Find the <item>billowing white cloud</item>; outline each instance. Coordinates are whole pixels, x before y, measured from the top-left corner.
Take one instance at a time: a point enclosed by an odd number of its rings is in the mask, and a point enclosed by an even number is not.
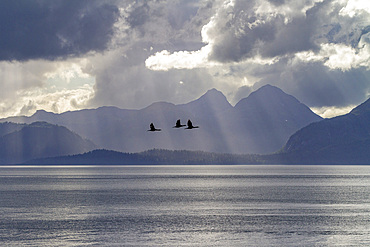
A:
[[[157,53],[157,65],[153,66],[153,57],[150,58],[148,64],[153,68],[168,68],[168,65],[160,65],[161,58],[168,59],[181,58],[175,67],[189,67],[179,65],[183,60],[186,65],[192,56],[198,62],[200,54],[202,58],[201,66],[205,66],[206,62],[216,61],[224,63],[227,62],[238,62],[255,57],[266,57],[273,58],[277,56],[293,53],[297,51],[308,50],[316,47],[311,37],[314,32],[314,17],[315,13],[307,16],[305,11],[315,5],[315,1],[297,5],[294,1],[277,6],[268,1],[225,1],[218,9],[216,13],[207,24],[203,26],[201,33],[203,42],[206,45],[201,49],[197,51],[187,52],[176,52],[172,54],[166,53]]]
[[[37,110],[44,110],[57,113],[61,113],[67,111],[83,109],[89,107],[88,102],[94,96],[94,91],[91,85],[85,84],[78,88],[74,89],[63,89],[52,92],[48,89],[36,88],[38,89],[17,92],[16,95],[17,96],[16,100],[10,99],[0,102],[0,117],[4,117],[18,115],[32,115]]]
[[[357,51],[350,47],[342,45],[335,45],[331,46],[326,44],[323,50],[323,53],[329,53],[327,60],[324,64],[330,68],[335,69],[348,70],[352,68],[357,68],[362,66],[370,69],[370,50],[367,45]]]
[[[148,69],[155,70],[159,70],[166,71],[170,69],[188,69],[208,67],[218,64],[215,62],[209,62],[208,58],[210,51],[210,46],[203,46],[200,50],[196,51],[181,51],[175,52],[171,54],[169,51],[165,50],[158,52],[146,59],[145,64]]]
[[[32,91],[24,92],[19,93],[20,100],[16,104],[20,106],[24,101],[24,104],[19,113],[19,115],[27,115],[31,114],[36,110],[42,109],[53,112],[57,113],[61,113],[66,111],[77,110],[82,109],[88,107],[87,102],[93,97],[94,93],[92,86],[88,84],[85,84],[75,89],[64,89],[51,92],[47,90],[40,89]]]
[[[52,62],[43,60],[32,60],[25,62],[0,62],[0,74],[2,83],[0,85],[0,117],[5,117],[11,115],[28,115],[33,114],[36,110],[43,109],[59,113],[64,111],[80,109],[88,107],[87,102],[93,97],[94,93],[93,87],[94,79],[83,71],[87,65],[87,61],[84,57],[83,59],[74,59],[63,61],[56,61]]]
[[[76,62],[59,62],[55,63],[55,65],[56,69],[53,71],[47,72],[43,75],[48,79],[59,79],[63,81],[63,82],[70,83],[72,79],[77,78],[82,78],[86,79],[90,78],[90,75],[84,72],[83,69],[87,64],[88,62],[86,58]]]
[[[357,15],[364,14],[366,14],[365,15],[370,13],[370,2],[366,0],[351,0],[347,1],[339,0],[339,2],[343,3],[345,6],[340,10],[339,14],[342,15],[348,15],[349,17],[353,17]]]
[[[318,107],[312,107],[311,110],[317,114],[324,118],[331,118],[339,115],[343,115],[349,113],[352,109],[356,107],[356,105],[348,105],[350,106],[342,107],[322,107],[316,108]]]
[[[274,2],[260,0],[247,2],[237,1],[225,1],[207,24],[203,26],[201,33],[204,45],[201,49],[194,51],[178,51],[171,53],[165,49],[149,57],[146,61],[146,66],[153,70],[163,70],[183,68],[190,69],[200,67],[208,67],[218,65],[215,61],[228,62],[244,60],[254,61],[268,60],[270,64],[279,60],[278,56],[293,54],[302,59],[306,59],[326,61],[325,65],[331,68],[344,70],[361,66],[369,66],[369,48],[367,34],[360,31],[370,23],[361,21],[358,25],[353,25],[347,30],[342,30],[347,19],[340,16],[346,15],[353,16],[352,12],[367,13],[367,5],[356,5],[354,1],[343,2],[337,7],[338,1],[331,4],[324,4],[322,0],[301,2],[291,1],[282,2],[278,5]],[[357,39],[361,41],[353,48],[353,43]],[[331,21],[329,27],[326,23],[331,20]],[[329,19],[328,14],[334,16]],[[344,43],[339,41],[344,39]]]
[[[312,62],[323,61],[324,65],[332,69],[339,69],[345,71],[355,68],[363,67],[370,70],[370,48],[369,44],[360,42],[359,45],[360,47],[356,49],[350,46],[343,44],[322,44],[319,52],[317,53],[311,52],[313,51],[297,53],[296,57],[303,61]]]

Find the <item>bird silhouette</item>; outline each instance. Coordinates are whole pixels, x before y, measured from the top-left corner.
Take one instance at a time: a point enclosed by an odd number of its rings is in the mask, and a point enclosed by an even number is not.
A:
[[[185,126],[187,125],[182,125],[180,120],[179,118],[176,122],[176,125],[172,127],[175,128],[180,128]]]
[[[190,119],[189,119],[187,123],[187,128],[184,129],[188,129],[199,128],[199,126],[193,126],[193,125]]]
[[[156,129],[153,123],[150,124],[150,129],[147,131],[161,131],[161,129]]]

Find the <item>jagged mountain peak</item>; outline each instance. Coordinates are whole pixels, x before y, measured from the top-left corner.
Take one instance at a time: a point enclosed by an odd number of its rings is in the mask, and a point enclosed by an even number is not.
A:
[[[205,99],[215,99],[224,100],[228,101],[227,100],[224,94],[220,91],[214,88],[213,88],[209,90],[198,99],[198,100]]]
[[[262,104],[266,106],[268,105],[275,106],[275,107],[281,105],[282,107],[286,103],[300,103],[296,98],[290,95],[285,93],[284,91],[277,87],[268,84],[261,87],[255,91],[251,93],[248,97],[241,99],[235,106],[236,110],[237,109],[241,107],[245,107],[245,105],[251,105],[249,106],[258,105],[262,105]]]
[[[186,104],[180,105],[181,106],[186,108],[190,108],[201,111],[208,110],[205,108],[212,108],[212,112],[216,111],[221,112],[225,111],[226,110],[232,109],[232,105],[229,102],[224,94],[220,91],[214,88],[207,91],[207,92],[197,99]]]
[[[220,95],[224,96],[223,93],[215,88],[214,88],[207,90],[207,92],[202,96],[209,95],[207,96],[212,95],[210,96],[215,95]]]
[[[303,126],[308,118],[311,121],[317,121],[322,119],[321,117],[311,111],[310,108],[303,104],[297,99],[291,95],[288,94],[279,88],[271,85],[267,84],[253,92],[247,97],[241,100],[236,104],[234,108],[238,111],[247,113],[249,117],[253,117],[256,115],[260,116],[265,115],[274,116],[283,121],[288,120],[288,118],[296,121],[300,121],[299,118],[302,118],[303,122],[302,121]]]

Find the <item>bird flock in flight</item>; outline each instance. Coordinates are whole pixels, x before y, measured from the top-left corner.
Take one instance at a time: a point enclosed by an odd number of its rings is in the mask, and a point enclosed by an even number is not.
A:
[[[175,128],[179,128],[187,126],[185,129],[190,129],[199,128],[199,126],[194,126],[189,118],[188,122],[187,120],[187,125],[185,125],[181,124],[181,120],[179,118],[176,122],[175,126],[172,127]],[[161,129],[159,129],[155,128],[154,124],[152,122],[150,125],[150,129],[147,131],[161,131]]]

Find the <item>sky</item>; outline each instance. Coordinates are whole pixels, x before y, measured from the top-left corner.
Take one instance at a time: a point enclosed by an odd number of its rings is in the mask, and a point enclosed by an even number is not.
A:
[[[0,116],[31,115],[37,110],[42,109],[56,113],[103,106],[115,106],[126,109],[141,109],[154,102],[163,101],[179,104],[186,103],[199,97],[212,87],[222,91],[232,105],[267,83],[277,86],[311,108],[315,112],[324,117],[331,117],[347,113],[354,107],[370,97],[370,0],[156,0],[1,0],[0,6]]]

